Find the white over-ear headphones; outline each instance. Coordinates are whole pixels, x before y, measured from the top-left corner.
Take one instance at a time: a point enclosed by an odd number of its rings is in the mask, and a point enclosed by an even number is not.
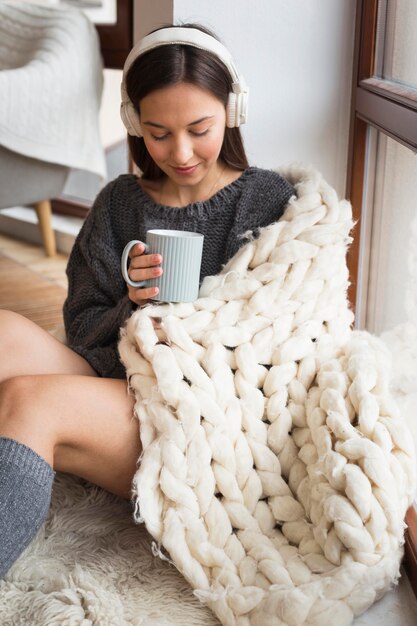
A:
[[[128,70],[136,59],[141,55],[159,46],[173,44],[180,44],[193,46],[213,53],[224,63],[232,79],[232,90],[228,96],[226,111],[226,124],[228,128],[238,127],[247,121],[248,95],[248,89],[243,78],[238,72],[231,55],[225,46],[213,37],[195,28],[170,27],[158,30],[144,37],[130,52],[124,65],[121,89],[121,118],[130,135],[141,137],[142,132],[138,113],[134,107],[127,93],[126,86],[126,78]]]

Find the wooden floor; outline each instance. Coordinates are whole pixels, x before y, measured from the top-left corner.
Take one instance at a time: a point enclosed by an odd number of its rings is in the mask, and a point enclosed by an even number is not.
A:
[[[62,324],[62,307],[66,296],[67,282],[65,271],[67,260],[67,256],[59,254],[51,258],[46,257],[42,247],[22,242],[7,236],[0,234],[0,309],[8,309],[24,315],[48,331],[56,331]]]

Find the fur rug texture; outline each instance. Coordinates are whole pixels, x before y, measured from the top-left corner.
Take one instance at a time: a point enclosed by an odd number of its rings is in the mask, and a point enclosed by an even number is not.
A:
[[[219,276],[206,279],[195,304],[148,307],[128,320],[120,348],[128,369],[130,387],[137,396],[136,412],[141,424],[144,452],[135,481],[136,519],[147,524],[134,524],[132,505],[72,476],[56,475],[51,510],[45,526],[0,584],[0,626],[220,626],[347,625],[381,596],[397,579],[402,552],[405,512],[415,490],[415,460],[409,434],[387,389],[390,381],[388,352],[381,342],[365,333],[351,332],[352,315],[346,304],[347,271],[344,257],[352,224],[349,203],[338,201],[335,193],[314,170],[293,167],[281,172],[296,185],[298,199],[290,203],[282,219],[245,245]],[[161,329],[155,333],[149,317],[161,318]]]
[[[136,401],[135,410],[140,422],[143,452],[134,481],[135,514],[189,582],[198,598],[212,609],[224,626],[345,626],[385,593],[398,578],[404,538],[404,517],[415,491],[415,458],[412,440],[389,389],[390,367],[389,352],[381,340],[364,332],[352,331],[353,316],[347,302],[348,275],[345,258],[352,224],[350,203],[340,200],[318,172],[293,166],[281,172],[297,188],[280,221],[261,230],[257,238],[250,237],[219,275],[205,278],[195,303],[149,306],[134,313],[123,330],[120,351]],[[160,319],[160,328],[155,330],[152,318]]]
[[[54,485],[52,503],[48,520],[37,536],[0,584],[0,626],[185,626],[219,626],[219,622],[208,608],[203,606],[193,594],[190,586],[172,565],[160,559],[152,539],[144,527],[134,523],[131,504],[77,478],[58,473]]]

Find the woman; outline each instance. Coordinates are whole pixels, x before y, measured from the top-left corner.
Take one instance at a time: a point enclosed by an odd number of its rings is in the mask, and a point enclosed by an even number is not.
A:
[[[28,320],[12,312],[0,311],[0,340],[3,357],[0,370],[0,577],[5,574],[47,517],[55,470],[76,474],[120,496],[130,498],[131,481],[141,452],[139,424],[133,417],[133,398],[129,395],[117,348],[119,330],[132,311],[156,295],[157,289],[127,287],[120,272],[120,257],[125,244],[133,238],[144,239],[148,229],[163,228],[193,231],[205,234],[201,278],[217,273],[243,242],[238,235],[278,220],[295,189],[277,173],[248,166],[239,127],[246,120],[246,88],[226,49],[207,31],[198,25],[164,28],[148,36],[133,49],[126,62],[122,90],[122,117],[128,129],[131,155],[143,176],[123,175],[107,185],[98,196],[72,250],[67,269],[69,286],[64,315],[68,345],[64,345]],[[158,255],[146,255],[140,243],[131,252],[129,275],[134,282],[162,274],[164,260]]]

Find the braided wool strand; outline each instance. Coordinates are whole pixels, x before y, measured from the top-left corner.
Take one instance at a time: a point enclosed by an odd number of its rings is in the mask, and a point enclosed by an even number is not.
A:
[[[129,384],[136,397],[135,411],[139,420],[143,452],[134,481],[137,521],[142,521],[159,545],[164,547],[203,603],[207,603],[225,626],[345,626],[377,600],[398,577],[404,537],[404,517],[415,490],[415,459],[410,437],[389,392],[389,354],[378,339],[364,332],[352,331],[353,315],[347,304],[348,273],[345,260],[352,222],[350,203],[338,200],[335,191],[312,169],[292,166],[280,171],[296,188],[297,196],[290,201],[281,220],[263,229],[255,240],[248,234],[247,241],[218,275],[204,279],[198,300],[191,304],[151,305],[133,313],[122,332],[119,350],[126,368]],[[160,329],[154,330],[152,317],[160,317]]]

